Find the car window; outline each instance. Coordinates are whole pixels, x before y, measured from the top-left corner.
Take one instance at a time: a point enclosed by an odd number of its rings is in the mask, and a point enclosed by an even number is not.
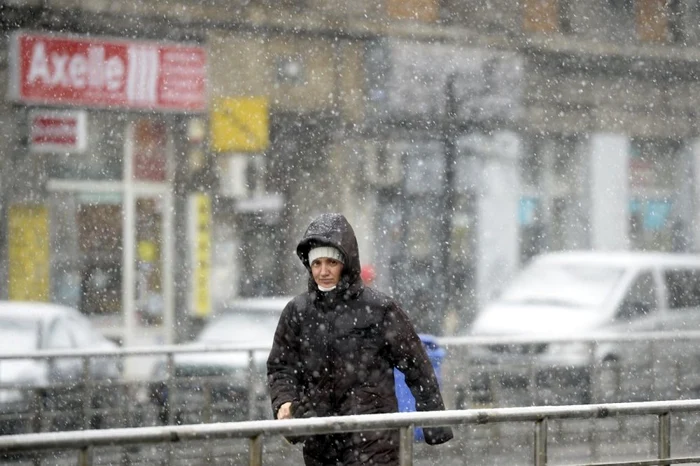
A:
[[[670,310],[691,307],[700,307],[700,270],[687,270],[670,270],[665,273],[665,281],[668,294],[668,305]]]
[[[70,331],[65,321],[61,319],[55,319],[49,327],[46,340],[47,344],[47,349],[68,349],[74,347],[73,339]]]
[[[544,305],[587,308],[599,307],[605,303],[619,284],[625,271],[624,267],[592,264],[580,264],[546,263],[534,262],[524,269],[504,292],[500,300],[505,303],[520,305]]]
[[[253,312],[239,312],[241,311],[222,314],[212,319],[204,328],[198,337],[197,341],[220,344],[240,343],[270,344],[276,328],[280,313]]]
[[[654,280],[651,272],[644,272],[633,283],[618,310],[615,318],[622,320],[630,320],[651,314],[657,310],[657,300]]]
[[[38,341],[39,329],[39,325],[37,321],[28,319],[16,320],[5,318],[0,318],[0,353],[9,353],[13,354],[20,353],[32,352],[37,350],[39,346]]]

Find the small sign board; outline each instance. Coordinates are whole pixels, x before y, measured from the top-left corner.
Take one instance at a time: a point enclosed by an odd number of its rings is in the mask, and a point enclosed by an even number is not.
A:
[[[29,114],[29,147],[32,152],[65,152],[77,153],[84,152],[87,146],[86,118],[86,111],[82,110],[67,111],[47,110],[31,110]]]
[[[189,260],[191,269],[189,289],[190,293],[190,304],[191,314],[200,318],[204,318],[210,315],[212,307],[211,298],[211,278],[212,244],[211,236],[212,214],[211,197],[206,193],[191,193],[188,199]]]
[[[50,266],[49,247],[49,213],[47,207],[43,205],[14,204],[10,206],[8,214],[8,259],[9,277],[8,296],[10,300],[39,301],[48,301],[50,284],[49,275]]]
[[[264,152],[269,144],[269,136],[268,99],[264,97],[228,97],[215,100],[211,116],[211,141],[213,150],[217,152]]]

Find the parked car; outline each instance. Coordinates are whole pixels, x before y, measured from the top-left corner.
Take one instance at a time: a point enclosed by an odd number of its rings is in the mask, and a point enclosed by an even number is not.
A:
[[[89,375],[84,377],[85,366],[82,359],[76,357],[11,359],[0,357],[0,434],[19,433],[40,430],[60,430],[80,428],[84,426],[83,415],[85,387],[83,383],[87,378],[92,382],[94,395],[90,404],[90,427],[100,427],[109,416],[100,409],[117,405],[118,388],[109,383],[121,379],[121,365],[115,358],[97,357],[90,359],[87,365]],[[99,350],[116,348],[116,344],[106,338],[92,326],[89,320],[76,309],[56,304],[36,302],[0,301],[0,356],[28,355],[41,350]],[[43,413],[38,419],[35,415],[39,404]]]
[[[159,407],[161,422],[181,424],[233,421],[268,418],[270,410],[266,384],[266,361],[280,314],[292,297],[272,297],[240,299],[222,306],[206,324],[193,342],[181,346],[183,350],[173,356],[172,378],[168,376],[168,359],[160,360],[155,366],[150,392],[151,400]],[[205,351],[225,344],[243,348],[256,347],[265,349],[253,353],[252,361],[248,351]]]
[[[700,364],[700,347],[686,340],[645,341],[611,341],[614,335],[658,335],[663,332],[700,329],[700,255],[671,253],[570,251],[544,254],[533,259],[499,297],[479,312],[468,334],[477,337],[499,337],[521,339],[515,343],[501,342],[479,346],[469,349],[468,363],[469,375],[470,402],[502,405],[584,403],[595,401],[624,401],[682,397],[699,382],[689,379],[679,364],[687,364],[695,374]],[[585,341],[586,336],[598,336],[601,341]]]

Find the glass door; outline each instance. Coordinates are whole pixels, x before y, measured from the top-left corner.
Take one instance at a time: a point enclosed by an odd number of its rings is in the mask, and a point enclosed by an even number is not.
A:
[[[133,239],[125,241],[123,194],[119,192],[99,192],[98,187],[79,182],[67,183],[50,183],[53,191],[49,201],[51,257],[51,301],[75,307],[90,318],[107,336],[122,343],[131,336],[134,344],[152,344],[166,341],[167,337],[164,327],[168,286],[164,283],[165,233],[167,216],[163,212],[170,196],[162,193],[141,193],[134,197],[134,230],[129,232]],[[133,294],[134,329],[127,333],[126,325],[124,248],[126,243],[133,244]]]
[[[119,341],[123,338],[122,298],[123,240],[122,215],[122,196],[118,193],[89,191],[90,186],[62,186],[54,190],[49,198],[51,259],[51,301],[74,307],[90,318],[109,337]]]
[[[172,150],[171,133],[164,117],[156,115],[134,115],[106,112],[90,112],[88,117],[92,135],[86,151],[69,154],[52,154],[48,168],[50,260],[50,300],[76,307],[108,336],[127,346],[172,343],[174,339],[173,228],[172,169],[170,165]]]

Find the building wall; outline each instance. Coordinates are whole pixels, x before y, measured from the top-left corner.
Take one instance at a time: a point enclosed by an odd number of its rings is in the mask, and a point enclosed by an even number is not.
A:
[[[624,0],[594,1],[580,2],[572,1],[568,2],[569,15],[572,35],[587,40],[594,40],[602,37],[614,43],[633,43],[635,39],[635,22],[633,6],[633,2]]]
[[[367,167],[377,152],[368,148],[386,145],[380,121],[372,118],[368,82],[379,72],[367,66],[368,51],[381,41],[415,45],[414,53],[461,53],[472,49],[516,55],[523,63],[522,115],[514,129],[519,132],[523,149],[521,157],[541,162],[544,171],[531,182],[536,195],[546,199],[548,213],[543,248],[597,247],[596,233],[583,238],[581,230],[569,228],[573,218],[592,225],[591,233],[602,220],[594,215],[596,202],[585,189],[562,192],[553,170],[565,164],[564,174],[592,174],[590,135],[605,132],[627,140],[640,139],[684,142],[698,136],[696,111],[700,98],[697,7],[683,1],[678,23],[683,31],[682,40],[661,20],[650,25],[653,15],[633,2],[607,0],[524,2],[456,0],[411,2],[417,13],[413,16],[395,2],[345,1],[282,1],[254,0],[240,3],[216,0],[206,2],[145,0],[137,2],[51,0],[42,2],[25,2],[8,10],[17,20],[4,23],[6,28],[23,27],[167,40],[205,42],[209,50],[210,102],[223,97],[262,96],[269,98],[272,127],[278,136],[262,155],[266,190],[285,194],[287,205],[273,228],[286,227],[272,237],[283,266],[277,271],[283,291],[298,290],[298,265],[291,251],[312,215],[327,210],[344,210],[361,233],[361,249],[371,261],[383,255],[372,235],[386,227],[380,199],[394,199],[404,182],[383,185],[375,181]],[[28,196],[34,190],[19,190],[4,174],[0,182],[3,197]],[[0,129],[4,148],[15,144],[18,130],[11,121]],[[424,136],[403,128],[387,137],[402,141]],[[398,165],[398,171],[384,167],[388,174],[400,173],[417,161],[407,155]],[[235,228],[226,234],[227,242],[242,245]],[[5,104],[0,119],[8,120],[9,105]],[[13,155],[7,150],[1,153],[4,164]],[[408,82],[405,99],[415,98]],[[433,127],[427,139],[441,136]],[[29,167],[30,161],[18,161],[17,167]],[[639,33],[646,24],[653,33]],[[427,68],[433,63],[423,55]],[[561,216],[550,214],[560,208]]]
[[[321,37],[301,37],[265,36],[259,37],[232,35],[215,32],[209,42],[210,57],[211,95],[213,99],[219,96],[267,96],[270,100],[272,111],[286,111],[309,112],[324,110],[333,104],[333,98],[337,94],[334,52],[330,43]],[[297,67],[299,76],[285,76],[285,65]]]
[[[442,15],[451,24],[463,26],[482,34],[501,34],[505,33],[513,35],[518,34],[522,31],[522,2],[511,2],[507,0],[497,0],[486,2],[475,0],[446,0]]]

